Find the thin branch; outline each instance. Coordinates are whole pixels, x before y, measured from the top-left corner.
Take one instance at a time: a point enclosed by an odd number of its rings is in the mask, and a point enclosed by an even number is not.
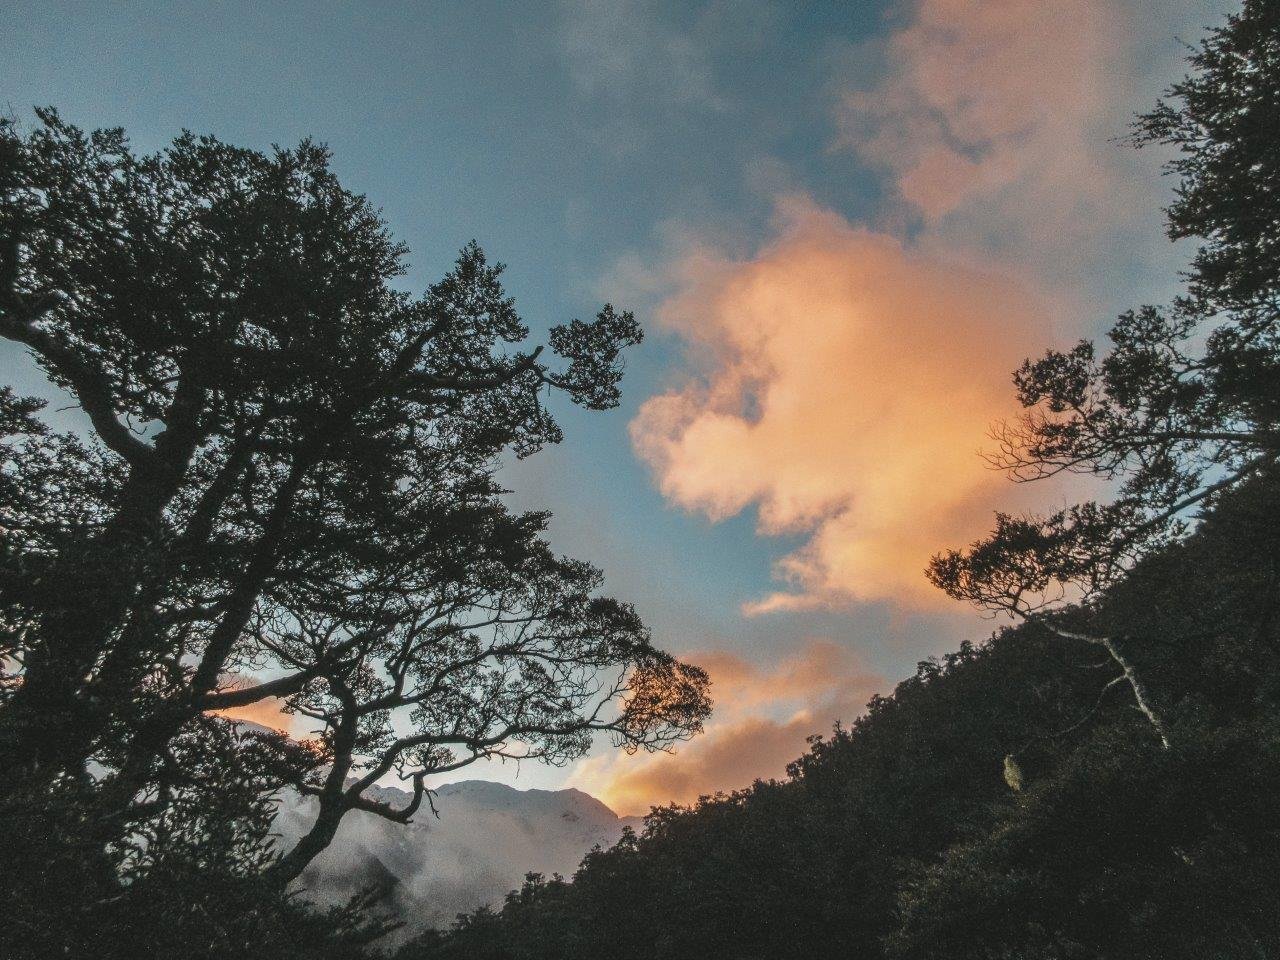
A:
[[[5,315],[0,315],[0,336],[25,345],[46,363],[54,373],[67,381],[98,436],[107,447],[122,457],[134,467],[150,466],[155,458],[155,448],[140,439],[118,419],[109,382],[100,370],[85,362],[75,351],[35,325],[34,321],[17,319],[7,310]],[[13,293],[9,293],[10,300],[18,296]]]

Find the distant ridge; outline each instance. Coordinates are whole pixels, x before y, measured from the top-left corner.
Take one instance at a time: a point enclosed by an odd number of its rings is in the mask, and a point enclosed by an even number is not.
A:
[[[491,781],[469,780],[441,786],[434,795],[438,818],[424,805],[411,824],[402,826],[357,810],[347,814],[336,838],[301,877],[298,884],[309,897],[322,904],[341,902],[363,888],[375,885],[386,892],[382,905],[406,921],[401,939],[430,926],[448,925],[458,913],[500,903],[507,892],[518,886],[527,872],[572,874],[583,856],[595,845],[610,846],[619,839],[625,826],[641,827],[642,817],[619,818],[607,805],[579,789],[523,790]],[[294,798],[282,804],[275,824],[286,846],[306,829],[314,812],[314,801]],[[411,795],[393,786],[369,790],[371,797],[403,807]]]

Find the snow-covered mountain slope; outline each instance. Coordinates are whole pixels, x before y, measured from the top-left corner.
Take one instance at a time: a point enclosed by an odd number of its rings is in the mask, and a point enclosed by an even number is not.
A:
[[[308,898],[322,904],[341,902],[360,889],[375,884],[388,890],[384,904],[408,923],[403,935],[451,922],[457,913],[496,904],[530,872],[571,875],[584,855],[595,845],[612,846],[627,824],[639,830],[640,818],[619,818],[604,804],[579,790],[522,790],[486,781],[464,781],[439,788],[435,800],[438,818],[424,804],[410,825],[400,825],[361,811],[348,812],[333,843],[312,864],[298,882]],[[276,822],[285,849],[308,826],[314,814],[314,800],[284,802]],[[409,794],[392,787],[371,791],[372,797],[403,807]]]

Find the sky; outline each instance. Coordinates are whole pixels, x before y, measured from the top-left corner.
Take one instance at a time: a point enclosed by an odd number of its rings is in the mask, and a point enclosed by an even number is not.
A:
[[[1130,118],[1184,71],[1185,48],[1227,9],[1220,0],[868,0],[861,2],[566,0],[539,2],[77,2],[0,0],[0,105],[19,118],[48,103],[80,127],[125,126],[138,150],[155,151],[184,128],[260,149],[309,137],[329,144],[344,184],[369,196],[411,251],[407,286],[419,291],[443,274],[469,239],[507,265],[506,286],[535,332],[608,303],[637,311],[649,336],[629,358],[623,406],[605,414],[563,409],[566,442],[505,470],[513,506],[553,510],[553,546],[604,568],[610,594],[634,602],[661,646],[710,670],[717,709],[704,734],[672,755],[621,757],[604,746],[568,768],[487,765],[473,774],[526,787],[580,786],[626,814],[779,775],[812,735],[855,717],[874,693],[887,693],[921,661],[998,627],[941,596],[922,577],[931,554],[982,536],[994,511],[1041,510],[1098,490],[1011,484],[982,461],[992,423],[1015,412],[1010,374],[1022,358],[1103,333],[1119,310],[1172,296],[1186,253],[1165,240],[1159,211],[1171,186],[1159,177],[1160,154],[1122,145]],[[22,354],[1,348],[0,373],[22,390],[46,390]]]

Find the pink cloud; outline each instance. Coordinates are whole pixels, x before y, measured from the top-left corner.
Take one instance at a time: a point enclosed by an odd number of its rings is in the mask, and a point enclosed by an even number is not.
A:
[[[281,701],[270,699],[243,706],[214,711],[215,714],[233,720],[250,722],[281,733],[292,733],[293,717],[283,712]]]
[[[690,379],[645,402],[631,425],[633,444],[670,502],[718,521],[754,507],[763,535],[804,534],[807,542],[776,564],[785,587],[745,606],[749,614],[866,600],[894,600],[911,607],[942,602],[920,574],[932,553],[983,533],[993,510],[1044,504],[1046,490],[1013,489],[979,457],[993,422],[1015,411],[1009,374],[1023,358],[1087,330],[1098,317],[1094,293],[1117,268],[1163,243],[1150,162],[1115,144],[1141,100],[1145,35],[1191,14],[1180,0],[1131,7],[1112,0],[922,0],[903,7],[905,22],[878,45],[884,68],[873,84],[847,89],[838,103],[838,145],[887,175],[897,201],[884,222],[917,223],[913,234],[857,226],[802,196],[782,197],[773,236],[746,257],[688,244],[673,254],[659,320],[685,340]]]
[[[297,736],[297,715],[284,711],[285,701],[279,698],[271,697],[246,705],[211,711],[212,714],[236,721],[246,721],[282,733]],[[256,677],[233,674],[223,674],[222,682],[223,688],[236,689],[249,686],[261,681]]]
[[[803,199],[789,198],[780,203],[778,236],[749,259],[731,261],[704,250],[685,256],[677,269],[679,290],[662,306],[660,320],[687,340],[701,369],[686,384],[646,401],[631,424],[634,447],[652,469],[666,498],[718,521],[754,505],[762,534],[808,533],[808,544],[780,561],[777,574],[791,586],[750,605],[749,613],[853,600],[894,599],[914,604],[941,602],[921,576],[927,561],[941,546],[978,533],[1007,484],[978,456],[990,424],[1013,408],[1008,372],[1045,337],[1046,305],[1026,283],[857,227]]]
[[[1076,241],[1123,222],[1128,211],[1144,208],[1147,198],[1132,173],[1134,157],[1109,141],[1124,134],[1135,99],[1132,63],[1136,14],[1112,0],[919,0],[908,23],[886,40],[882,56],[889,69],[873,86],[846,91],[838,113],[841,145],[891,174],[902,197],[915,207],[932,229],[971,244],[977,232],[1018,259],[1029,253],[1059,255]]]

